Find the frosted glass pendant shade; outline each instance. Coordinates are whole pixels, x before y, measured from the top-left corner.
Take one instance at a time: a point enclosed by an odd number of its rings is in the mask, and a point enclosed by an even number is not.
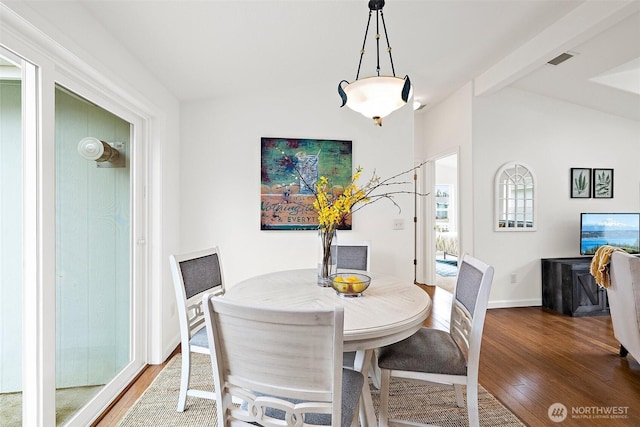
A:
[[[412,90],[409,80],[391,76],[376,76],[363,78],[346,85],[343,89],[346,96],[346,106],[359,113],[374,120],[378,125],[382,125],[382,119],[394,111],[405,105],[407,101],[411,96]]]

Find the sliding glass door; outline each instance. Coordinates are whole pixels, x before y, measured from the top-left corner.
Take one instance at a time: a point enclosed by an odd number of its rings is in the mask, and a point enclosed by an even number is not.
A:
[[[96,418],[142,369],[147,361],[146,304],[146,275],[147,269],[145,171],[146,119],[136,113],[105,83],[97,84],[95,80],[79,71],[69,72],[52,60],[50,53],[6,36],[0,48],[0,425],[41,427],[54,425],[89,426]],[[102,151],[112,154],[102,158],[94,154]]]

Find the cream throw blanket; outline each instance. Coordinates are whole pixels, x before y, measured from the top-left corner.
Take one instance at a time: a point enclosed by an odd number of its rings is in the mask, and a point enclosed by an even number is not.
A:
[[[597,249],[590,266],[590,274],[595,277],[595,282],[601,287],[606,288],[610,287],[609,265],[611,254],[616,251],[623,251],[622,249],[607,245],[604,245]]]

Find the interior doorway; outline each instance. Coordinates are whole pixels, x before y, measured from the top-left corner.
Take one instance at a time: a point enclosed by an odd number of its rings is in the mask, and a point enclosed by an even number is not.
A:
[[[435,285],[449,291],[453,290],[457,273],[457,264],[459,253],[458,189],[458,153],[453,153],[434,159],[434,185],[432,190],[435,214],[434,225],[433,271],[435,272]]]

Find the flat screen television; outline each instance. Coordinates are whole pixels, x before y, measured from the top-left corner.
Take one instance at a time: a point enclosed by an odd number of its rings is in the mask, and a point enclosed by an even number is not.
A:
[[[580,240],[580,255],[593,255],[600,246],[607,245],[621,248],[627,252],[632,254],[636,254],[640,253],[640,213],[581,213]]]

